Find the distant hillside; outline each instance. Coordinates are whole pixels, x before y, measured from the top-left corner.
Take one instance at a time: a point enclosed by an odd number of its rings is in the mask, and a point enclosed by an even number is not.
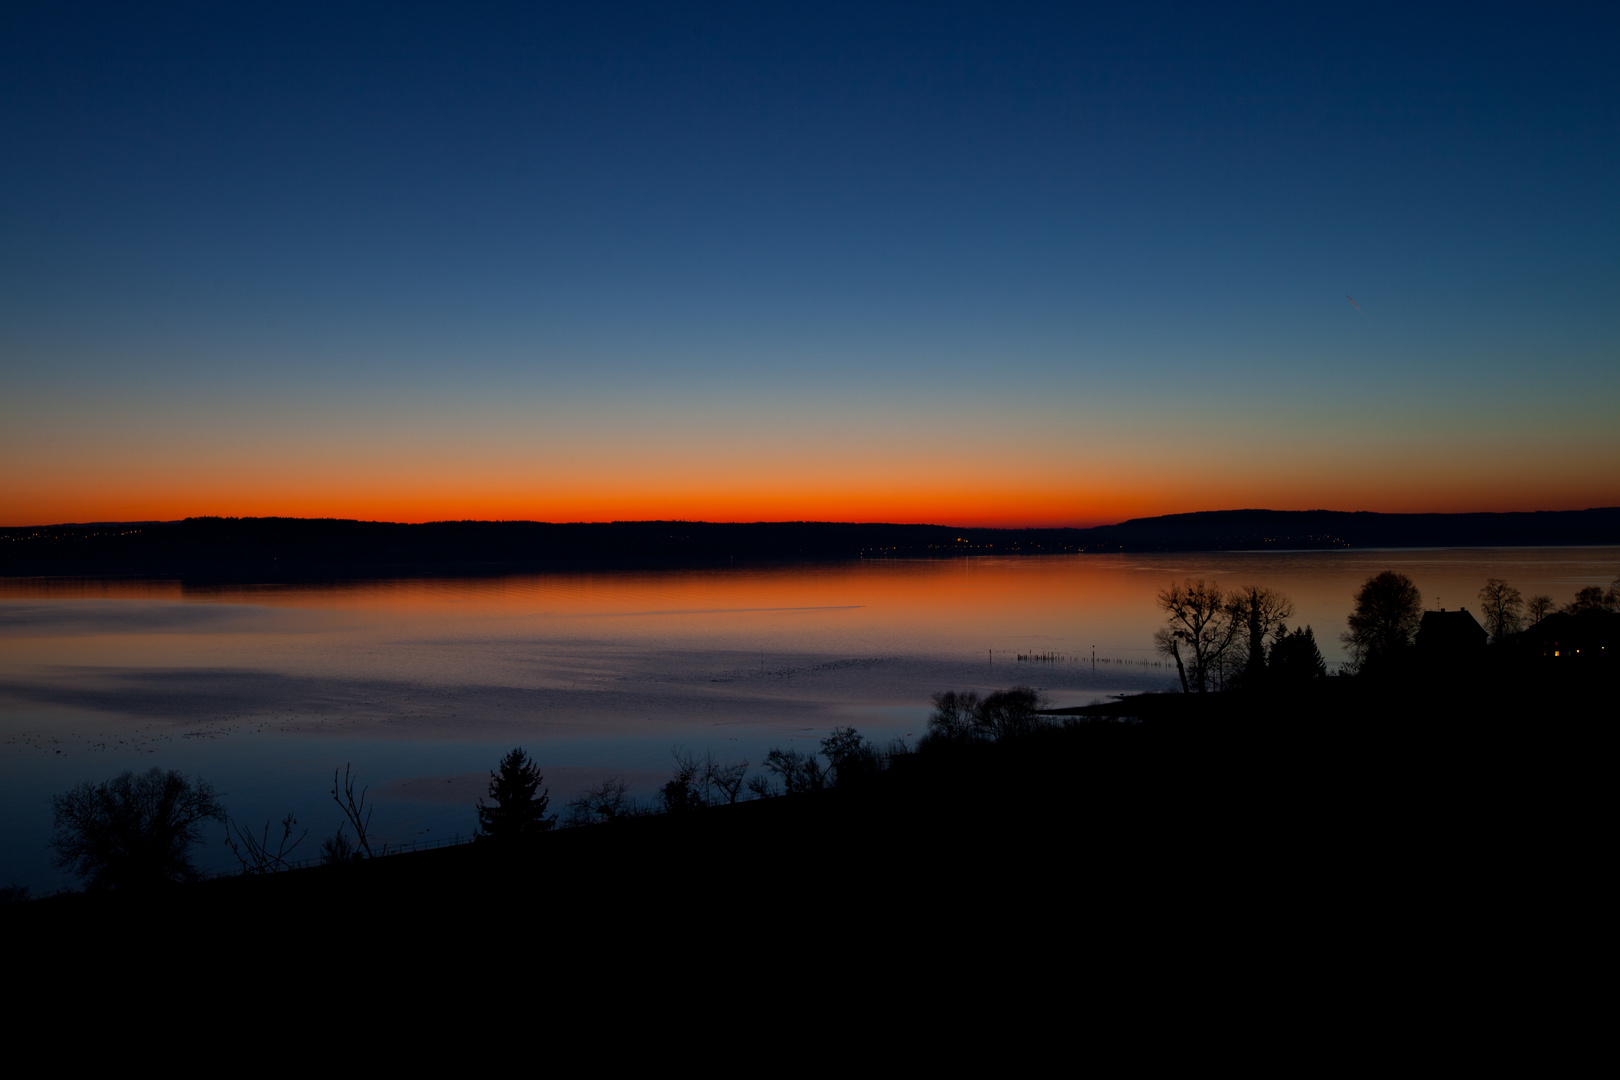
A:
[[[998,529],[919,525],[794,522],[762,523],[638,522],[556,524],[529,522],[452,522],[405,524],[326,519],[252,518],[192,518],[181,522],[74,525],[0,529],[0,575],[119,574],[272,578],[502,572],[542,569],[725,565],[737,562],[1113,552],[1400,547],[1620,544],[1620,507],[1577,511],[1493,514],[1395,514],[1245,510],[1172,515],[1089,529]]]
[[[1084,531],[1086,550],[1140,551],[1302,549],[1404,547],[1468,547],[1620,544],[1620,507],[1573,511],[1449,514],[1390,514],[1366,512],[1241,510],[1203,512],[1137,519]]]

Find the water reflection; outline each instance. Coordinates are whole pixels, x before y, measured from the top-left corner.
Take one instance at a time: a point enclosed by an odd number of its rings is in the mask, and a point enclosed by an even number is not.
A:
[[[0,880],[50,887],[45,801],[54,790],[155,764],[205,775],[230,796],[233,815],[249,821],[296,811],[318,836],[332,764],[351,759],[380,790],[395,839],[471,828],[469,791],[506,748],[523,743],[551,772],[554,803],[613,769],[652,784],[675,743],[759,761],[768,746],[818,738],[833,726],[851,723],[878,739],[919,733],[932,691],[1032,683],[1062,706],[1170,684],[1171,673],[1152,665],[1151,634],[1159,623],[1153,596],[1167,582],[1188,576],[1269,586],[1289,594],[1333,666],[1352,593],[1371,573],[1394,568],[1418,581],[1428,607],[1469,605],[1488,576],[1565,601],[1582,585],[1609,583],[1620,571],[1620,548],[1196,554],[901,561],[730,569],[281,584],[79,579],[0,579],[0,768],[12,838],[0,844]],[[1019,653],[1058,657],[1040,664],[1017,663]]]

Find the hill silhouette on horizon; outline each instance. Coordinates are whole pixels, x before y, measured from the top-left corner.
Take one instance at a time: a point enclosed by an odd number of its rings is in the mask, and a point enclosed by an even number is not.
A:
[[[102,574],[301,577],[522,572],[545,569],[726,565],[740,562],[1219,550],[1317,550],[1338,548],[1620,545],[1620,506],[1573,511],[1445,514],[1387,514],[1375,512],[1238,510],[1167,515],[1090,528],[996,528],[917,524],[810,522],[719,523],[675,521],[573,523],[460,521],[410,524],[332,519],[198,517],[177,521],[0,528],[0,575]]]

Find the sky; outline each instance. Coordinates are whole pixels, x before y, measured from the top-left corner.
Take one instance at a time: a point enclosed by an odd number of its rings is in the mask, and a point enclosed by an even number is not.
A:
[[[1571,509],[1620,503],[1620,10],[1597,5],[1319,6],[921,4],[5,5],[0,29],[0,525],[273,514],[396,520],[882,520],[974,525],[1092,525],[1152,514],[1231,508],[1451,511]]]

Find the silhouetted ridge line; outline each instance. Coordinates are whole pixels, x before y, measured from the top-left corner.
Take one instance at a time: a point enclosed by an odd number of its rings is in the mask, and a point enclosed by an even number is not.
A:
[[[1380,514],[1363,512],[1236,510],[1165,516],[1088,529],[1058,528],[1005,529],[875,523],[797,522],[717,523],[674,521],[571,523],[461,521],[408,524],[331,519],[201,517],[177,522],[47,526],[0,529],[0,575],[119,574],[277,578],[499,573],[531,570],[726,565],[742,562],[1197,550],[1267,550],[1390,547],[1620,544],[1620,507],[1577,511],[1489,514]]]
[[[1620,507],[1572,511],[1442,514],[1389,514],[1372,512],[1240,510],[1200,512],[1130,520],[1120,524],[1086,530],[1082,542],[1092,551],[1272,550],[1405,547],[1467,547],[1620,544]]]

